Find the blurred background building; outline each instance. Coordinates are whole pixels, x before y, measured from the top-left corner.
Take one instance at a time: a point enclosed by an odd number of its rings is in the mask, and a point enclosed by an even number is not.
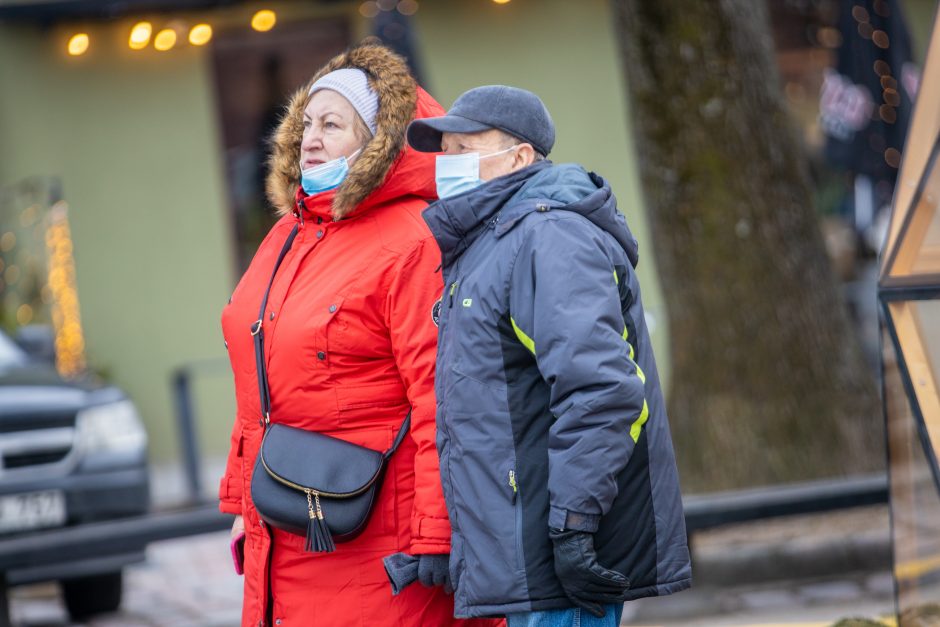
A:
[[[423,85],[446,107],[463,91],[478,84],[509,83],[538,92],[552,111],[559,132],[553,159],[579,162],[609,178],[642,248],[640,271],[657,354],[668,363],[666,324],[640,193],[625,86],[609,3],[601,1],[523,0],[241,2],[237,0],[93,1],[0,1],[0,207],[4,232],[12,232],[22,212],[67,207],[84,360],[92,371],[122,386],[137,402],[150,433],[153,458],[172,461],[177,454],[171,377],[182,368],[191,373],[203,451],[222,456],[234,409],[218,314],[273,218],[262,195],[266,138],[286,97],[332,55],[371,33],[406,53]],[[783,89],[812,159],[817,200],[831,252],[844,281],[856,281],[879,246],[878,219],[890,199],[906,122],[936,3],[932,0],[892,2],[857,3],[822,0],[782,0],[769,3]],[[5,328],[52,320],[41,306],[24,310],[23,282],[36,280],[16,264],[13,246],[4,252],[2,319]],[[868,66],[888,54],[905,65],[897,80],[866,86],[853,62]],[[876,368],[878,335],[872,300],[857,306],[870,312],[858,317]],[[890,33],[890,44],[873,38],[875,33]],[[31,288],[42,302],[41,286]]]

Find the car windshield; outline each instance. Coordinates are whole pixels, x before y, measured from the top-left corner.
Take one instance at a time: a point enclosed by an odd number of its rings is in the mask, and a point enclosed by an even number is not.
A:
[[[0,331],[0,368],[4,368],[16,365],[21,364],[27,360],[26,354],[4,333]]]

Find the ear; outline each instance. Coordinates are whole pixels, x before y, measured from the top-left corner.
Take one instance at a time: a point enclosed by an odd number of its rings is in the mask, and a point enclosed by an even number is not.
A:
[[[535,150],[528,142],[519,144],[514,152],[513,157],[512,170],[515,171],[526,167],[535,162]]]

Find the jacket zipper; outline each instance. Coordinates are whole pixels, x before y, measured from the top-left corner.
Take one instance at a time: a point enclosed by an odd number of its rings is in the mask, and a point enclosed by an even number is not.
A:
[[[264,609],[264,615],[261,622],[261,627],[267,627],[273,624],[273,606],[274,602],[273,593],[272,570],[274,547],[274,538],[273,533],[268,532],[269,542],[268,561],[266,567],[267,591],[267,602]]]
[[[518,499],[519,487],[516,474],[514,469],[509,469],[509,484],[512,489],[511,501],[514,512],[514,521],[515,531],[514,544],[516,552],[517,566],[520,570],[524,570],[524,566],[522,516],[522,502]]]
[[[455,281],[450,285],[449,296],[449,308],[453,308],[454,297],[458,283],[459,282]]]

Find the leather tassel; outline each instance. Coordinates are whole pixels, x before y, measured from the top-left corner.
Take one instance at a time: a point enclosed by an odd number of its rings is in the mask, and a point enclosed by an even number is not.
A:
[[[326,525],[325,521],[321,517],[317,517],[312,523],[314,528],[313,543],[313,552],[331,552],[335,551],[335,545],[330,532]]]
[[[330,532],[324,520],[319,501],[319,496],[315,492],[307,491],[308,507],[308,519],[306,533],[305,551],[310,552],[331,552],[335,551],[335,545]]]

